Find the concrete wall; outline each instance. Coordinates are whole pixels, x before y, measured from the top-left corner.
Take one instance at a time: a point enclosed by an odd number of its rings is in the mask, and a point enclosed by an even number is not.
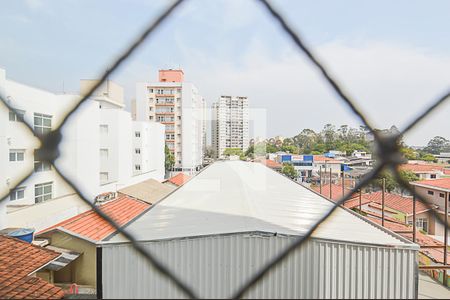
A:
[[[2,195],[8,193],[10,188],[14,186],[23,175],[34,169],[34,151],[39,145],[38,141],[33,135],[28,133],[24,126],[18,122],[9,120],[9,111],[2,105],[0,109],[0,170],[0,190]],[[78,101],[79,97],[71,95],[58,95],[9,80],[4,79],[5,72],[1,81],[3,94],[14,108],[25,111],[25,118],[29,123],[34,124],[34,113],[42,113],[52,116],[52,128],[56,128],[69,107]],[[19,205],[35,204],[35,193],[34,186],[40,183],[53,182],[52,197],[61,197],[73,193],[72,189],[58,176],[54,170],[36,172],[27,182],[20,185],[25,188],[25,197],[10,204]],[[66,163],[77,175],[89,178],[89,169],[92,164],[88,163],[89,167],[81,167],[73,170],[74,164],[89,152],[90,147],[78,156],[66,155]],[[86,126],[84,122],[90,119],[91,114],[86,115],[86,110],[77,114],[76,121],[69,122],[65,133],[76,132]],[[25,149],[25,161],[15,162],[9,162],[9,149]],[[81,135],[76,135],[66,139],[61,146],[61,153],[73,148]]]
[[[96,288],[96,245],[94,244],[62,232],[53,232],[51,233],[44,234],[40,237],[47,237],[51,239],[51,245],[54,246],[72,250],[82,254],[74,261],[69,264],[70,268],[66,267],[54,273],[54,279],[55,283],[76,283],[79,285],[88,285]]]
[[[10,209],[5,218],[5,227],[31,228],[35,228],[36,232],[38,232],[73,216],[89,210],[91,207],[86,204],[75,194],[71,194],[34,205],[17,209]]]

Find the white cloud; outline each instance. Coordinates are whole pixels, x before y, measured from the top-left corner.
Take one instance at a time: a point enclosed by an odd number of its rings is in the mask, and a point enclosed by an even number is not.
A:
[[[222,94],[237,94],[250,96],[251,107],[268,108],[268,134],[294,135],[303,128],[319,129],[326,123],[357,125],[358,121],[341,102],[302,54],[288,46],[277,60],[273,58],[262,43],[251,40],[251,44],[244,56],[243,65],[238,67],[231,63],[203,55],[203,60],[186,58],[185,72],[199,87],[210,103]],[[390,127],[393,123],[400,127],[404,126],[430,104],[431,100],[435,99],[449,88],[450,68],[450,57],[433,53],[428,50],[381,42],[368,42],[350,45],[342,40],[320,45],[315,51],[335,76],[377,127]],[[449,104],[407,136],[407,142],[414,144],[424,144],[432,137],[436,135],[450,136],[450,126],[448,126]],[[191,49],[186,53],[191,57],[201,57],[202,53]]]

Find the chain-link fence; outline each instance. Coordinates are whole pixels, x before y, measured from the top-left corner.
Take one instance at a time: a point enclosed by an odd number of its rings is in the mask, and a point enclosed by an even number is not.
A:
[[[398,183],[412,194],[420,201],[429,208],[432,215],[448,229],[447,219],[433,210],[428,200],[415,192],[412,186],[400,176],[399,165],[404,162],[399,146],[400,138],[418,124],[427,116],[443,104],[450,96],[450,90],[445,93],[400,133],[394,136],[385,136],[376,131],[365,116],[356,105],[354,101],[305,44],[301,38],[280,13],[266,0],[257,0],[258,4],[262,6],[273,20],[298,48],[319,70],[323,78],[332,88],[342,103],[349,108],[370,131],[374,137],[376,149],[376,154],[378,158],[376,166],[358,182],[354,188],[343,197],[309,229],[307,233],[297,239],[288,247],[280,252],[267,263],[264,267],[249,278],[246,282],[242,282],[240,288],[232,294],[234,298],[240,298],[252,287],[293,251],[301,246],[313,233],[333,212],[337,208],[377,176],[383,170],[388,169],[393,172]],[[139,47],[148,39],[163,22],[168,20],[173,13],[185,0],[177,0],[152,22],[148,26],[137,38],[111,65],[101,78],[66,114],[58,127],[49,133],[44,135],[38,134],[30,123],[25,120],[21,119],[28,129],[29,134],[36,136],[39,140],[41,145],[37,152],[42,161],[52,164],[55,170],[79,196],[89,206],[99,215],[113,226],[116,230],[130,241],[135,250],[145,257],[149,264],[176,284],[189,298],[197,298],[196,293],[174,273],[154,257],[151,253],[141,246],[130,232],[122,228],[90,201],[83,192],[81,187],[77,186],[66,177],[55,165],[55,160],[59,157],[58,147],[63,138],[61,131],[64,126],[82,104],[90,98],[94,93],[135,51]],[[13,189],[18,187],[33,175],[33,170],[20,179]],[[0,95],[0,99],[9,110],[18,113],[6,100],[5,95]],[[8,192],[1,196],[1,201],[8,199]]]

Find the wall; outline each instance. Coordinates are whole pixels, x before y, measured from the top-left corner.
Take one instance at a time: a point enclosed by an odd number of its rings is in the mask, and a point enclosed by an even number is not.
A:
[[[19,178],[34,169],[34,150],[40,146],[38,140],[28,133],[24,125],[16,121],[9,121],[9,112],[4,106],[0,106],[0,170],[0,191],[5,194],[17,183]],[[34,124],[34,113],[42,113],[52,116],[52,129],[56,128],[69,107],[78,101],[79,97],[74,95],[58,95],[6,79],[4,69],[0,75],[0,90],[14,108],[24,110],[26,119],[29,123]],[[40,183],[53,182],[53,188],[52,193],[53,197],[61,197],[73,193],[72,189],[58,176],[54,170],[36,172],[27,182],[20,185],[25,188],[25,197],[7,204],[22,205],[35,204],[35,195],[34,186]],[[74,132],[79,133],[88,125],[92,115],[85,110],[77,113],[76,118],[71,118],[64,133]],[[73,166],[93,148],[86,148],[84,152],[77,156],[71,155],[66,156],[67,165],[80,176],[88,176],[92,164],[73,170]],[[20,162],[9,162],[9,149],[25,149],[25,160]],[[78,142],[82,134],[77,134],[69,138],[66,134],[66,139],[61,146],[61,153],[74,147],[74,143]]]
[[[65,196],[27,207],[22,208],[9,211],[5,219],[8,227],[31,228],[35,228],[36,232],[45,229],[66,219],[86,211],[91,208],[86,204],[75,194],[70,194],[72,195]]]
[[[302,248],[298,249],[264,278],[244,297],[249,298],[414,298],[417,291],[417,250],[411,250],[343,243],[310,239]],[[282,249],[290,244],[294,237],[277,236],[258,234],[235,234],[143,243],[144,247],[152,252],[158,260],[168,266],[202,298],[228,298],[246,280]],[[182,298],[183,294],[171,283],[149,266],[142,257],[135,252],[129,244],[103,244],[102,264],[103,298]]]
[[[61,232],[53,232],[51,233],[44,234],[40,237],[47,237],[51,238],[51,245],[54,246],[72,250],[82,254],[74,261],[69,264],[72,274],[72,282],[67,282],[68,277],[67,270],[62,269],[54,273],[54,279],[55,283],[76,283],[79,285],[88,285],[96,288],[96,245],[86,241]]]

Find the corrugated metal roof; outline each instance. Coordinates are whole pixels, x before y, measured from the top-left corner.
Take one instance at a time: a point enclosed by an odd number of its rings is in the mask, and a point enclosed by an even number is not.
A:
[[[126,227],[141,241],[209,235],[256,231],[294,235],[303,235],[322,216],[334,205],[319,195],[296,183],[259,163],[235,161],[215,162],[176,191],[152,207],[147,212]],[[389,234],[375,225],[342,208],[338,208],[333,214],[313,235],[318,238],[387,245],[404,245],[408,243],[393,234]],[[110,242],[122,242],[126,240],[117,234]]]

